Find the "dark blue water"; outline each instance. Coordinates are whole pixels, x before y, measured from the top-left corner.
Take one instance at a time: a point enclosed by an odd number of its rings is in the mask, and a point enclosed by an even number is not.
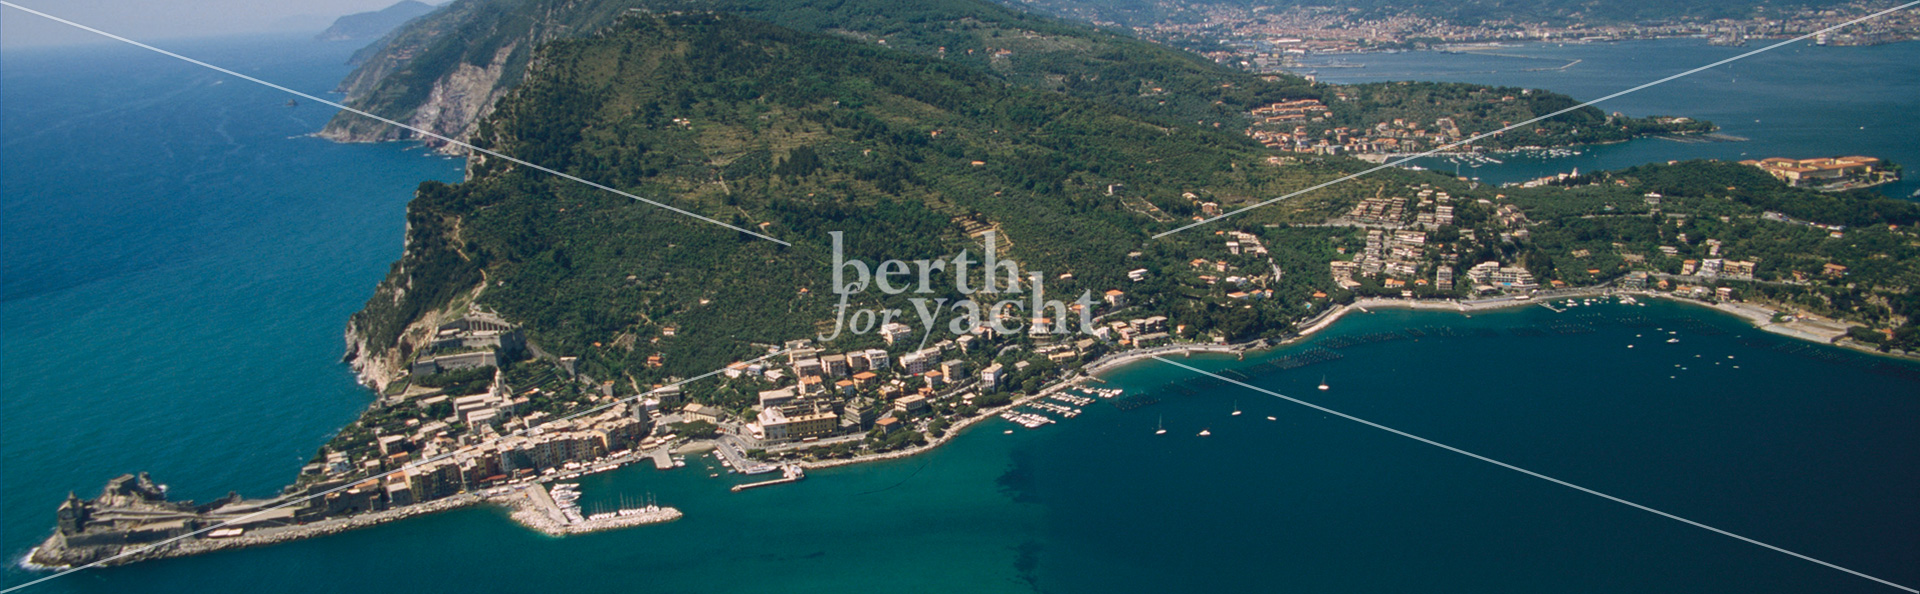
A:
[[[702,458],[679,471],[626,469],[585,479],[588,503],[649,494],[688,513],[673,524],[561,539],[540,537],[481,507],[286,545],[90,571],[35,587],[44,592],[206,591],[925,592],[1405,591],[1888,592],[1889,588],[1244,390],[1211,388],[1127,413],[1096,403],[1085,415],[1035,432],[990,420],[933,454],[817,473],[800,484],[733,494]],[[270,493],[369,400],[338,362],[341,326],[398,254],[403,204],[417,180],[457,178],[458,165],[394,145],[336,145],[295,136],[316,129],[328,115],[255,88],[131,52],[96,50],[85,54],[5,55],[3,84],[5,213],[4,400],[0,402],[0,546],[15,559],[51,530],[51,508],[69,489],[90,492],[116,473],[147,469],[188,498]],[[1477,315],[1391,312],[1355,316],[1280,357],[1389,329],[1447,327],[1455,334],[1345,346],[1339,360],[1257,377],[1260,385],[1901,583],[1920,583],[1920,385],[1878,359],[1768,336],[1706,311],[1659,304],[1553,313],[1539,307]],[[315,92],[333,86],[345,52],[282,39],[189,46],[191,52]],[[1150,361],[1111,374],[1113,384],[1140,393],[1194,374]],[[1194,357],[1193,365],[1230,369],[1260,362]],[[1582,324],[1591,334],[1542,332],[1553,322]],[[9,584],[38,575],[9,568]],[[1151,435],[1163,416],[1169,435]]]
[[[1905,163],[1920,163],[1920,124],[1912,115],[1920,89],[1920,41],[1868,47],[1824,47],[1803,43],[1787,46],[1597,104],[1598,109],[1637,116],[1674,115],[1712,120],[1727,134],[1751,139],[1745,142],[1690,144],[1658,139],[1584,148],[1582,156],[1550,159],[1502,156],[1505,166],[1461,167],[1461,174],[1495,183],[1524,180],[1571,170],[1615,169],[1644,163],[1703,158],[1738,160],[1780,156],[1798,158],[1859,154]],[[1399,80],[1428,80],[1543,88],[1588,101],[1764,47],[1772,42],[1737,48],[1711,46],[1701,39],[1672,39],[1599,44],[1530,44],[1471,53],[1416,52],[1341,56],[1339,63],[1365,65],[1360,68],[1321,68],[1313,71],[1321,81],[1341,83]],[[1907,197],[1920,188],[1920,176],[1908,175],[1905,181],[1880,188],[1888,196]],[[1425,159],[1419,165],[1452,172],[1455,165],[1443,159]]]

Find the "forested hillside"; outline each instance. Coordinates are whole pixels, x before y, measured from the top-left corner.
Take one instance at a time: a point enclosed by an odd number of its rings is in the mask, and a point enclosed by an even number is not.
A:
[[[630,15],[600,36],[549,43],[530,77],[478,128],[476,143],[791,241],[792,247],[776,245],[563,180],[494,162],[476,161],[470,181],[453,186],[428,183],[410,207],[409,251],[386,286],[354,323],[377,344],[391,344],[406,323],[488,278],[482,303],[530,327],[536,339],[553,351],[580,354],[593,365],[628,369],[649,354],[666,353],[669,372],[712,369],[765,343],[810,336],[831,316],[829,231],[846,231],[849,256],[866,260],[935,258],[981,247],[965,230],[993,227],[1023,267],[1049,273],[1049,290],[1068,300],[1084,290],[1104,291],[1121,284],[1148,232],[1177,220],[1153,201],[1192,211],[1186,192],[1225,202],[1277,194],[1313,180],[1309,167],[1269,165],[1260,148],[1236,132],[1164,126],[1114,107],[1004,82],[978,68],[720,14]],[[1179,241],[1145,246],[1158,258]]]
[[[1002,82],[1054,91],[1124,107],[1170,124],[1238,126],[1251,106],[1284,98],[1319,97],[1317,88],[1296,77],[1268,80],[1222,68],[1192,54],[1140,40],[1005,7],[983,0],[931,0],[905,3],[886,0],[460,0],[405,26],[358,56],[360,66],[340,85],[351,105],[386,117],[458,135],[482,112],[471,99],[493,96],[517,83],[540,43],[590,34],[628,13],[723,12],[799,30],[830,34],[863,44],[975,67]],[[405,134],[345,113],[328,124],[327,136],[360,141],[399,138]],[[469,108],[450,115],[447,104]]]

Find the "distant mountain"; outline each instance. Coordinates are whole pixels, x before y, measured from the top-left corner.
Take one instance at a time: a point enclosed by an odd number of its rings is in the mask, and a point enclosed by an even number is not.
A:
[[[434,11],[434,6],[413,0],[404,0],[382,10],[345,15],[335,20],[331,26],[316,36],[315,40],[328,42],[341,41],[360,41],[377,39],[408,21]]]

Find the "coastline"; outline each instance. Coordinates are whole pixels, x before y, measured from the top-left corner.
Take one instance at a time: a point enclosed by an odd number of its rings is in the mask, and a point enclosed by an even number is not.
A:
[[[229,538],[190,538],[164,542],[154,545],[128,545],[135,551],[120,557],[124,550],[104,557],[103,566],[117,566],[142,561],[191,556],[225,550],[264,546],[324,536],[378,525],[414,517],[458,509],[490,501],[493,497],[480,493],[464,493],[449,497],[391,509],[323,520],[307,524],[269,528]],[[36,570],[56,570],[69,568],[73,565],[44,565],[33,561],[47,546],[49,540],[33,547],[19,565],[24,568]],[[79,564],[100,561],[94,558]]]
[[[569,521],[547,497],[544,506],[529,489],[539,489],[543,496],[546,488],[540,481],[529,481],[383,510],[295,525],[268,528],[228,538],[189,538],[152,545],[128,545],[136,551],[116,558],[125,550],[107,556],[103,566],[117,566],[143,561],[191,556],[226,550],[259,547],[325,536],[483,504],[494,505],[507,511],[510,518],[527,529],[552,537],[557,537],[674,521],[685,516],[677,508],[661,506],[614,517]],[[38,571],[66,570],[74,565],[46,565],[33,561],[49,543],[44,542],[31,548],[16,564],[21,568]]]
[[[1653,291],[1617,289],[1605,286],[1558,290],[1549,295],[1513,296],[1476,300],[1437,300],[1365,298],[1321,312],[1295,333],[1281,340],[1264,339],[1235,344],[1183,343],[1108,354],[1033,394],[1019,396],[1006,405],[978,411],[975,415],[957,421],[940,437],[929,439],[926,444],[884,453],[841,459],[799,462],[799,468],[814,470],[914,457],[953,441],[969,429],[1004,412],[1099,378],[1099,374],[1164,355],[1221,354],[1242,355],[1296,344],[1331,327],[1354,312],[1371,313],[1370,309],[1402,309],[1459,313],[1470,317],[1472,313],[1533,305],[1549,306],[1552,300],[1618,296],[1661,299],[1704,308],[1741,318],[1757,329],[1796,339],[1911,361],[1920,357],[1883,353],[1849,341],[1835,341],[1772,321],[1782,311],[1752,303],[1710,303]],[[485,503],[503,507],[511,519],[529,529],[553,537],[673,521],[684,517],[676,508],[664,507],[632,515],[572,523],[554,517],[525,491],[531,486],[545,490],[537,480],[390,509],[299,525],[264,529],[253,533],[222,539],[188,539],[155,545],[105,564],[121,565],[138,561],[179,557],[307,539]],[[31,549],[18,566],[36,570],[62,569],[32,562],[47,542]],[[621,462],[603,470],[626,466]]]

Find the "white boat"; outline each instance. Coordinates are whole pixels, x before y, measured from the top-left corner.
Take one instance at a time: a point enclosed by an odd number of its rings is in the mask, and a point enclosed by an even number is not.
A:
[[[1156,430],[1155,435],[1163,435],[1166,433],[1166,429],[1164,427],[1164,417],[1162,416]]]
[[[1322,382],[1318,385],[1318,389],[1324,391],[1329,390],[1329,387],[1326,381],[1324,374],[1323,377]]]
[[[1238,416],[1242,414],[1242,411],[1238,409],[1237,404],[1237,399],[1234,404],[1234,408],[1230,416]]]
[[[1276,417],[1272,416],[1267,416],[1266,419],[1270,421],[1277,421]]]
[[[1199,436],[1203,437],[1211,435],[1210,430],[1204,429],[1198,433],[1198,437]]]

